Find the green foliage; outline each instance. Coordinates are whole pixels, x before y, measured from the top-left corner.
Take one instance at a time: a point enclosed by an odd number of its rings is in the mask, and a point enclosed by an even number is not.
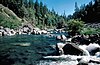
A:
[[[80,6],[80,8],[77,7],[77,3],[75,3],[75,11],[71,17],[69,14],[68,18],[73,19],[71,18],[76,19],[80,19],[85,22],[88,23],[93,23],[97,22],[100,23],[100,1],[99,0],[95,0],[93,1],[95,2],[91,1],[86,5],[84,4]],[[69,16],[70,16],[70,17],[69,18]]]
[[[47,27],[52,28],[56,26],[60,28],[62,28],[63,24],[61,23],[64,23],[66,20],[65,11],[63,16],[58,15],[53,8],[50,12],[50,10],[48,10],[47,6],[42,3],[43,2],[38,2],[38,0],[35,1],[35,2],[32,0],[5,0],[7,1],[0,0],[0,3],[4,5],[5,6],[6,6],[10,9],[19,17],[26,20],[26,22],[32,23],[31,24],[40,27],[38,28],[43,28]],[[10,13],[5,11],[8,15],[14,19],[16,19],[16,17],[12,16]],[[62,24],[60,27],[59,24]]]
[[[100,29],[98,27],[97,29],[88,27],[89,28],[83,28],[83,30],[81,30],[81,34],[95,34],[100,33]]]
[[[81,34],[94,34],[95,33],[95,29],[93,28],[84,28],[81,32]]]
[[[6,14],[2,13],[0,13],[0,26],[6,27],[14,29],[19,27],[21,25],[21,21],[18,20],[11,17],[7,17]]]
[[[74,33],[79,32],[82,30],[82,29],[84,25],[84,22],[80,20],[76,19],[77,20],[73,19],[70,19],[72,20],[69,20],[67,24],[68,24],[68,28],[69,32],[76,32]]]

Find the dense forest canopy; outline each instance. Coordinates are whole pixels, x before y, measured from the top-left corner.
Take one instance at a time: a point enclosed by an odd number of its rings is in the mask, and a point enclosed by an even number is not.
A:
[[[65,15],[66,14],[60,15],[62,16],[58,15],[58,12],[57,14],[53,8],[51,11],[47,8],[48,7],[41,2],[37,2],[39,1],[37,0],[35,2],[32,0],[0,0],[0,4],[2,4],[10,9],[19,17],[26,20],[27,21],[33,24],[35,24],[35,26],[37,26],[41,28],[45,26],[48,27],[54,27],[54,26],[58,28],[62,27],[63,24],[62,23],[65,23],[63,22],[67,21],[67,19]],[[60,26],[57,24],[60,24],[61,23],[61,25]]]
[[[41,28],[46,28],[44,27],[49,28],[54,28],[54,27],[58,28],[62,28],[66,26],[66,24],[64,23],[66,23],[71,19],[78,19],[83,21],[87,23],[91,23],[98,22],[99,24],[100,18],[100,2],[99,0],[95,0],[88,3],[90,4],[84,5],[86,4],[81,5],[80,9],[77,5],[77,2],[75,2],[75,13],[74,11],[73,15],[68,15],[70,16],[66,17],[65,12],[61,15],[59,15],[52,7],[52,10],[49,10],[46,5],[41,2],[40,2],[37,0],[34,2],[34,0],[0,0],[0,4],[1,4],[7,7],[13,11],[16,15],[22,19],[22,22],[27,24],[28,23],[32,24],[34,26]],[[13,26],[15,25],[10,25],[9,23],[8,27]],[[17,26],[19,25],[17,24],[16,24]],[[10,20],[13,21],[15,20]]]
[[[96,22],[99,23],[100,21],[100,0],[94,0],[90,2],[88,3],[90,4],[84,5],[86,4],[81,5],[80,9],[77,5],[77,3],[75,3],[75,13],[74,11],[73,15],[69,15],[68,18],[70,19],[74,18],[72,19],[80,19],[87,23],[92,23]]]

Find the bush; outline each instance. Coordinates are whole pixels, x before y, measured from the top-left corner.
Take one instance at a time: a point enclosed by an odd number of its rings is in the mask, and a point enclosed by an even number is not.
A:
[[[76,19],[73,19],[69,20],[67,24],[68,24],[68,31],[73,33],[75,36],[75,33],[80,33],[83,28],[84,24],[84,22],[80,20]]]
[[[100,29],[96,28],[98,29],[88,27],[86,29],[85,27],[82,31],[81,29],[81,34],[95,34],[100,33]]]

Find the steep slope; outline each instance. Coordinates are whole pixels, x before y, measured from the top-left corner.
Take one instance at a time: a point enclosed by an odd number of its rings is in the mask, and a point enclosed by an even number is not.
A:
[[[16,28],[21,25],[21,20],[23,20],[19,18],[13,11],[6,7],[4,7],[1,3],[0,6],[0,26],[2,26],[12,28]]]

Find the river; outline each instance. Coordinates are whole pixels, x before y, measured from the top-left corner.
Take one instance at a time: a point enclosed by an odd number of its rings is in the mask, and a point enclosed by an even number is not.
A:
[[[27,65],[33,64],[32,65],[39,63],[38,62],[43,56],[44,55],[40,53],[44,53],[45,55],[49,53],[51,53],[55,51],[55,49],[53,49],[50,45],[56,44],[58,41],[57,42],[55,37],[50,37],[46,35],[16,35],[14,36],[8,36],[0,37],[0,65],[14,65],[12,64],[17,65],[15,64],[20,65],[24,64]],[[28,46],[21,46],[18,44],[31,44]]]
[[[55,56],[55,51],[56,51],[55,49],[51,47],[51,45],[55,45],[57,43],[61,41],[57,41],[55,37],[53,36],[49,37],[51,36],[45,35],[16,35],[14,36],[8,36],[0,37],[0,65],[74,65],[78,64],[78,61],[77,61],[73,59],[70,58],[73,56],[64,56],[66,55],[60,56],[56,56],[59,58],[56,58],[52,56],[50,58],[46,57],[48,58],[43,58],[47,56],[46,55],[54,54]]]

